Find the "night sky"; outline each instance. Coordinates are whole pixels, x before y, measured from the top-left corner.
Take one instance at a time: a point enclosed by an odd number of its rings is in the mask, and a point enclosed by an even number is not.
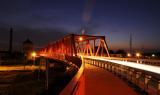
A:
[[[10,27],[13,27],[14,33],[14,47],[19,47],[23,41],[29,38],[36,44],[36,47],[40,47],[65,35],[71,33],[81,34],[81,30],[85,27],[86,31],[85,34],[98,35],[105,35],[110,49],[129,49],[129,36],[132,32],[133,40],[133,45],[134,49],[155,50],[160,50],[160,1],[158,0],[0,0],[0,50],[8,46],[9,30]]]

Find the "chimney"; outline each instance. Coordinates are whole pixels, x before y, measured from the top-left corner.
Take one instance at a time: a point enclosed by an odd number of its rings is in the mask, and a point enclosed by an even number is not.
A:
[[[130,53],[132,54],[133,53],[132,48],[132,33],[130,33],[130,44],[129,42],[130,48]]]
[[[9,41],[9,51],[11,54],[12,50],[12,45],[13,33],[13,28],[10,28]]]

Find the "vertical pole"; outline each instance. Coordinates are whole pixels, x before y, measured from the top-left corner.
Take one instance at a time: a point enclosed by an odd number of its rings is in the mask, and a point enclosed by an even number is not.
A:
[[[67,36],[65,40],[66,44],[66,55],[69,55],[69,48],[70,50],[69,44],[69,40]]]
[[[103,56],[104,50],[103,52],[104,43],[104,41],[101,47],[101,56]],[[101,42],[102,42],[102,41],[101,40]]]
[[[74,55],[73,54],[73,50],[72,43],[72,39],[73,33],[70,37],[70,56]]]
[[[93,54],[95,57],[95,40],[94,38],[93,49]]]
[[[130,33],[130,44],[129,42],[130,48],[130,54],[132,54],[132,33]]]
[[[46,60],[46,90],[48,90],[49,80],[49,63],[47,58]]]
[[[72,39],[71,37],[72,43],[71,44],[73,45],[71,45],[73,49],[72,56],[74,55],[77,56],[77,52],[75,44],[75,36],[76,35],[72,34]]]
[[[145,75],[145,89],[148,89],[148,85],[149,81],[151,78],[151,76],[147,75]]]
[[[97,50],[96,51],[96,55],[94,56],[97,56],[99,52],[100,46],[101,48],[101,40]]]
[[[140,85],[139,84],[140,72],[136,72],[136,85]]]
[[[64,54],[65,53],[64,50],[64,37],[61,41],[61,45],[62,51],[60,51]]]
[[[93,56],[93,51],[89,41],[88,42],[88,47],[90,54],[90,56]]]
[[[9,51],[11,54],[12,50],[12,46],[13,34],[13,30],[14,29],[10,28],[10,35],[9,40],[10,38],[9,43]]]
[[[89,49],[88,45],[88,41],[87,39],[86,44],[87,54],[88,56],[88,49]]]
[[[81,51],[80,44],[79,43],[81,42],[77,42],[77,48],[75,44],[76,52],[77,53],[80,53],[81,55]],[[76,54],[76,55],[77,55],[78,54]]]
[[[158,81],[158,88],[157,93],[158,91],[157,95],[160,95],[160,81]]]
[[[109,50],[108,46],[105,40],[105,37],[103,37],[103,40],[104,46],[106,50],[108,57],[110,57]]]
[[[87,55],[85,53],[87,48],[86,45],[86,43],[83,43],[83,55]]]

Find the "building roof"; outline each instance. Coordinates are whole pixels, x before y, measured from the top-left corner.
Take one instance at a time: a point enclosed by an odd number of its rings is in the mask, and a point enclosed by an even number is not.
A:
[[[27,38],[28,39],[24,41],[23,44],[33,44],[33,42]]]

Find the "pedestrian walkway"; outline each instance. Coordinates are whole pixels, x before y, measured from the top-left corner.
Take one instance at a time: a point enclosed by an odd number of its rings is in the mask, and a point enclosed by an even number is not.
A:
[[[139,95],[136,92],[123,81],[117,77],[115,76],[111,73],[101,68],[97,67],[87,64],[85,64],[84,79],[83,77],[84,83],[84,85],[82,86],[86,86],[82,88],[84,88],[84,90],[83,95],[85,92],[85,95]],[[81,91],[77,91],[80,93],[77,95],[82,95]]]

